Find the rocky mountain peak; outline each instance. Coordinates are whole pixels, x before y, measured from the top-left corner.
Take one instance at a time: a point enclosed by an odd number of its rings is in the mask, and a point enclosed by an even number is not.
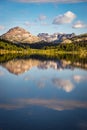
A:
[[[38,36],[39,37],[43,40],[47,42],[51,42],[58,43],[62,42],[66,39],[70,39],[74,37],[76,35],[73,33],[69,34],[61,33],[55,33],[50,35],[47,33],[39,33]]]
[[[18,27],[16,27],[9,29],[10,30],[6,33],[14,33],[12,32],[19,33],[17,32],[22,33],[29,33],[29,34],[31,33],[22,28],[17,26]]]
[[[31,33],[20,27],[15,27],[13,28],[12,28],[6,33],[1,36],[0,37],[1,40],[10,41],[8,42],[17,43],[35,43],[41,41],[39,37],[32,35]]]

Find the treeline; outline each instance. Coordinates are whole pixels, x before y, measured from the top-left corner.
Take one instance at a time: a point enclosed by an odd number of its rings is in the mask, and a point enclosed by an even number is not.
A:
[[[28,49],[30,48],[28,46],[28,48],[24,45],[17,43],[19,44],[15,44],[10,42],[2,41],[0,41],[0,50],[10,50],[8,51],[13,50],[22,51]]]
[[[86,50],[87,50],[87,42],[83,41],[82,42],[78,42],[67,44],[69,43],[63,44],[58,44],[55,46],[56,45],[50,46],[45,46],[41,49],[46,49],[44,50],[49,49],[54,49],[60,51],[80,51],[81,49]]]
[[[54,49],[56,51],[77,51],[86,50],[87,52],[87,41],[84,41],[72,43],[57,43],[59,44],[55,43],[51,43],[43,42],[43,41],[38,43],[30,44],[26,43],[24,44],[20,43],[22,44],[19,43],[15,44],[17,43],[12,43],[4,41],[0,41],[0,50],[9,50],[10,51],[11,50],[24,51],[28,50],[27,51],[29,50],[30,52],[30,49],[39,49],[39,51],[42,50],[50,50]]]
[[[75,51],[73,50],[78,51],[82,48],[87,50],[87,41],[81,41],[79,42],[65,43],[66,44],[62,43],[54,43],[40,42],[32,44],[26,44],[26,46],[34,49],[44,49],[45,50],[50,49],[54,49],[68,51]]]

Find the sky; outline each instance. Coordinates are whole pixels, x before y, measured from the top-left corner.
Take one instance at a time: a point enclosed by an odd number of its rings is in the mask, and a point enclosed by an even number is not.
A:
[[[47,33],[51,34],[56,33],[68,33],[66,34],[73,33],[77,34],[87,33],[87,0],[0,0],[0,35],[1,35],[6,32],[11,28],[18,26],[23,28],[30,32],[32,34],[36,35],[39,33]]]

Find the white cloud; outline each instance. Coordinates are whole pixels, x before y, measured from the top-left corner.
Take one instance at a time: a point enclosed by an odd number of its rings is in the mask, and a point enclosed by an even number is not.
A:
[[[67,11],[67,12],[61,15],[55,17],[53,21],[53,24],[57,24],[57,25],[61,24],[65,24],[70,23],[74,20],[76,16],[73,12],[69,11]]]
[[[5,28],[5,26],[1,25],[0,26],[0,30],[4,30]]]
[[[77,21],[77,22],[73,24],[72,28],[79,29],[79,28],[83,28],[87,27],[87,25],[81,21]]]
[[[28,21],[27,20],[24,24],[27,26],[31,26],[31,23]]]
[[[25,21],[24,24],[26,26],[32,26],[33,25],[34,27],[35,23],[36,22],[32,22],[30,23],[29,21]]]
[[[46,19],[47,18],[46,15],[41,14],[38,18],[41,22],[42,21]]]
[[[49,24],[45,22],[41,22],[41,25],[45,26],[49,25]]]
[[[83,2],[87,2],[87,0],[9,0],[12,1],[20,2],[27,3],[49,3],[47,2],[52,3],[76,3]]]
[[[71,92],[74,88],[74,86],[71,82],[70,80],[61,79],[57,78],[54,78],[52,81],[54,84],[58,89],[62,89],[67,92]]]

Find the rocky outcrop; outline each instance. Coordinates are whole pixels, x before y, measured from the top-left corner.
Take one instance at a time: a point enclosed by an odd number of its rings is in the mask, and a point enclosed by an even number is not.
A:
[[[62,41],[62,44],[68,44],[72,43],[72,40],[68,39],[66,39]]]
[[[6,33],[0,36],[0,39],[3,40],[8,41],[14,43],[35,43],[40,41],[42,40],[38,37],[33,35],[29,32],[22,28],[18,27],[13,27],[15,28],[12,28]]]
[[[58,43],[65,41],[66,42],[65,40],[69,39],[68,40],[74,37],[76,35],[74,33],[70,34],[56,33],[55,33],[51,35],[50,35],[47,33],[39,33],[38,36],[39,38],[47,42],[51,42]],[[69,42],[70,44],[70,41]]]

